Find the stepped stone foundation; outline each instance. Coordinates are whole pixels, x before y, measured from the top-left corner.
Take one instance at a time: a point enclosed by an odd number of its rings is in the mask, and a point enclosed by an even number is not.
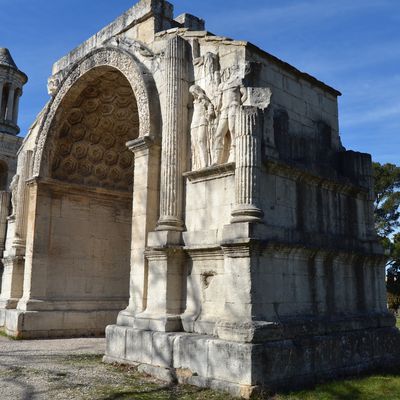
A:
[[[104,361],[137,364],[144,371],[163,379],[225,390],[245,399],[265,389],[297,387],[317,380],[391,366],[400,356],[400,335],[386,306],[385,259],[374,229],[371,156],[345,149],[341,143],[338,121],[338,91],[247,42],[228,39],[205,31],[204,21],[187,13],[175,18],[172,5],[162,0],[143,0],[55,64],[49,82],[50,99],[31,128],[19,154],[15,215],[8,223],[3,262],[5,266],[0,303],[0,324],[8,334],[28,338],[103,334],[105,329],[108,344]]]

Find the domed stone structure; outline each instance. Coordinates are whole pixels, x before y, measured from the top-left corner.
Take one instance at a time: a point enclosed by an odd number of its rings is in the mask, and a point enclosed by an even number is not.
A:
[[[0,47],[0,257],[2,257],[5,244],[5,238],[7,221],[10,211],[10,197],[9,186],[12,179],[16,172],[16,154],[22,143],[22,138],[16,136],[20,131],[17,123],[18,119],[19,101],[22,94],[22,88],[28,79],[26,75],[19,70],[8,49]],[[3,266],[0,261],[0,286]]]
[[[17,124],[19,105],[19,100],[22,94],[22,88],[28,80],[27,76],[19,70],[12,57],[8,49],[4,48],[0,48],[0,127],[0,132],[13,135],[17,135],[20,130]]]

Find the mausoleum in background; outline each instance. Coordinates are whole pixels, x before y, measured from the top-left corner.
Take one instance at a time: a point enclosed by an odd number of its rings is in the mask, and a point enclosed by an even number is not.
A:
[[[16,179],[12,180],[16,172],[17,162],[17,154],[22,142],[22,138],[16,136],[20,131],[18,124],[19,101],[22,94],[22,90],[28,79],[26,75],[18,69],[8,49],[4,48],[0,48],[0,258],[4,257],[5,242],[7,226],[7,219],[13,219],[10,215],[10,207],[11,191],[14,191],[14,198],[16,198],[17,183]],[[0,261],[0,288],[1,288],[3,276],[8,274],[7,259]],[[6,264],[6,270],[3,269]]]
[[[50,99],[32,127],[19,154],[14,217],[9,220],[6,247],[7,272],[2,279],[0,322],[9,334],[27,338],[102,334],[106,326],[107,346],[105,361],[141,364],[140,369],[160,378],[226,390],[246,398],[260,388],[302,384],[314,380],[388,365],[399,350],[399,334],[386,307],[384,257],[374,229],[371,157],[345,149],[340,142],[338,119],[338,91],[247,42],[233,40],[206,32],[203,20],[188,14],[174,18],[172,4],[159,0],[143,0],[55,64],[49,82]]]

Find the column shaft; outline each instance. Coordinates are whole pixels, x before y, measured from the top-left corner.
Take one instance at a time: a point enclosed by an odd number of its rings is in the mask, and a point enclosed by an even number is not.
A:
[[[13,114],[12,122],[16,125],[17,125],[18,118],[19,106],[19,102],[21,94],[18,92],[16,92],[15,97],[14,103]]]
[[[3,81],[0,81],[0,120],[3,119],[4,119],[4,115],[2,115],[2,108],[3,104],[2,103],[3,99],[3,95],[4,83]]]
[[[183,230],[183,218],[182,214],[183,204],[183,172],[185,172],[186,159],[187,125],[187,115],[188,89],[186,57],[186,42],[181,38],[177,36],[169,41],[167,47],[165,56],[166,68],[165,72],[166,90],[166,99],[164,107],[164,118],[162,140],[161,183],[160,204],[160,215],[157,230],[173,230],[178,231]]]
[[[32,151],[27,151],[23,156],[22,164],[23,166],[20,176],[18,190],[18,197],[16,206],[15,221],[15,236],[14,240],[13,247],[18,248],[24,248],[26,239],[27,210],[28,206],[28,195],[29,189],[25,181],[30,177],[30,168],[32,155]]]
[[[0,256],[2,257],[5,246],[7,222],[7,218],[9,214],[10,208],[10,193],[6,191],[1,191],[0,194]]]
[[[12,121],[13,119],[13,108],[14,104],[15,88],[14,86],[11,86],[8,95],[7,108],[5,118],[5,120]]]
[[[260,199],[260,177],[261,161],[262,111],[255,107],[243,107],[239,109],[236,119],[236,157],[235,188],[236,204],[232,214],[232,222],[257,222],[262,220],[263,214],[259,203]]]

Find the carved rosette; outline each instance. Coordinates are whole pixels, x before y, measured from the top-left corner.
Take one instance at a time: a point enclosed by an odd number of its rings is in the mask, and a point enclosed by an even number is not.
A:
[[[139,123],[138,112],[134,95],[131,88],[126,80],[118,71],[110,70],[96,79],[92,79],[73,102],[69,102],[70,106],[64,108],[63,116],[53,129],[58,132],[54,146],[53,156],[51,160],[51,178],[73,183],[124,191],[131,191],[133,179],[133,155],[126,148],[125,143],[138,137]]]
[[[243,106],[239,108],[236,118],[236,145],[235,150],[236,154],[235,189],[236,202],[234,210],[232,212],[232,222],[258,222],[262,220],[263,214],[259,204],[260,194],[261,153],[262,125],[263,111],[256,107],[251,107]]]
[[[185,169],[187,117],[188,87],[188,75],[186,59],[186,41],[177,36],[169,40],[165,54],[165,66],[166,96],[167,100],[164,107],[164,120],[162,140],[160,211],[160,218],[158,222],[157,230],[183,230],[183,219],[182,215],[183,203],[183,179],[182,175]]]
[[[60,105],[67,94],[80,78],[88,72],[98,67],[105,66],[112,67],[120,71],[127,79],[132,89],[136,99],[140,123],[139,130],[139,136],[149,136],[159,134],[158,118],[157,112],[158,103],[152,98],[150,92],[155,89],[151,87],[154,83],[145,69],[133,56],[125,51],[111,47],[104,48],[95,50],[79,61],[71,70],[61,85],[57,88],[53,98],[41,124],[40,133],[36,140],[33,168],[33,176],[39,176],[54,151],[52,147],[53,133],[53,126],[55,122]],[[87,107],[92,107],[89,103]]]

